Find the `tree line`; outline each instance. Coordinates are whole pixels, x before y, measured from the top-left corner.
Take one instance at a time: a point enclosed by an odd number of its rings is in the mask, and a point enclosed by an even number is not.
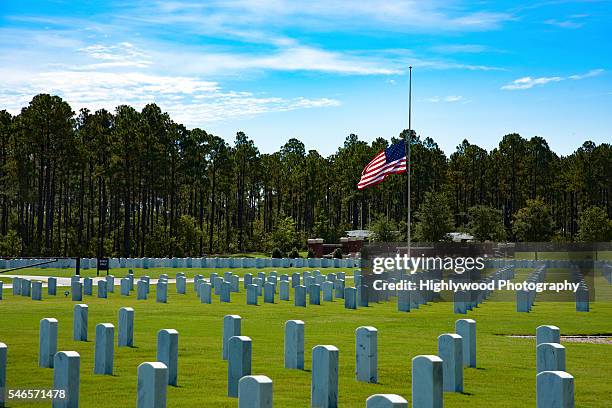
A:
[[[233,143],[200,129],[187,129],[154,104],[147,105],[140,111],[124,104],[113,111],[81,109],[77,114],[61,97],[40,93],[15,117],[5,110],[0,111],[0,256],[195,256],[220,253],[302,249],[308,237],[321,237],[334,243],[350,229],[392,230],[401,239],[406,234],[407,202],[406,177],[394,175],[378,186],[361,191],[355,189],[363,168],[377,152],[404,137],[412,140],[412,207],[416,209],[413,236],[425,242],[444,238],[447,231],[473,231],[478,239],[527,239],[573,241],[587,237],[579,232],[581,223],[598,224],[598,216],[607,226],[612,215],[612,145],[585,142],[569,156],[556,155],[542,137],[523,138],[518,134],[507,134],[491,152],[464,140],[448,158],[433,139],[404,131],[389,140],[378,138],[369,144],[351,133],[333,155],[325,157],[296,139],[290,139],[275,153],[261,153],[245,132],[238,132]],[[548,221],[546,231],[524,232],[542,217]],[[608,238],[609,230],[591,232],[597,238]],[[521,214],[534,214],[538,217],[526,222]]]

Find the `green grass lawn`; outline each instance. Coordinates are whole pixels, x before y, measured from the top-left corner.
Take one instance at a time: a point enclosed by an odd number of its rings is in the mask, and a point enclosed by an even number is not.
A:
[[[304,308],[293,307],[293,301],[247,307],[244,292],[232,295],[232,304],[219,303],[216,296],[212,305],[201,304],[189,283],[187,295],[177,295],[173,284],[169,288],[169,304],[155,303],[155,285],[146,301],[137,301],[134,294],[128,297],[119,296],[118,290],[107,299],[85,297],[83,303],[89,304],[89,337],[93,341],[96,323],[112,322],[116,327],[119,307],[130,306],[135,308],[135,348],[115,348],[114,376],[93,375],[93,342],[72,342],[72,311],[75,303],[63,296],[47,297],[41,302],[14,295],[5,289],[4,300],[0,301],[0,340],[8,345],[7,388],[51,388],[53,370],[37,368],[39,320],[48,316],[59,319],[59,350],[75,350],[81,354],[81,407],[88,407],[105,406],[124,407],[135,406],[138,368],[139,363],[156,360],[156,332],[164,327],[179,330],[179,386],[168,388],[168,407],[237,407],[237,400],[226,397],[227,363],[221,359],[222,317],[228,313],[242,316],[242,333],[253,340],[252,374],[265,374],[273,380],[275,407],[309,407],[311,374],[311,348],[320,344],[333,344],[340,349],[339,388],[339,407],[363,407],[368,396],[378,393],[396,393],[411,401],[411,359],[418,354],[437,354],[437,336],[443,333],[454,332],[454,321],[462,316],[452,314],[452,303],[433,303],[409,313],[396,312],[395,300],[356,310],[345,310],[342,301]],[[535,339],[508,338],[506,334],[534,334],[537,325],[550,324],[560,326],[563,335],[612,333],[612,303],[594,303],[590,313],[576,313],[573,303],[537,303],[531,313],[517,313],[513,302],[488,301],[466,316],[477,320],[477,348],[478,368],[464,370],[465,394],[445,393],[445,407],[535,407]],[[612,345],[564,343],[567,350],[567,371],[575,377],[576,407],[604,407],[612,398],[609,376],[612,368]],[[354,378],[355,360],[355,328],[370,324],[378,329],[379,384],[357,383]],[[305,371],[283,369],[283,344],[284,322],[290,319],[302,319],[305,323]],[[38,403],[11,402],[10,407],[42,406]],[[135,274],[152,274],[150,270],[137,270]],[[187,270],[191,276],[197,271]]]

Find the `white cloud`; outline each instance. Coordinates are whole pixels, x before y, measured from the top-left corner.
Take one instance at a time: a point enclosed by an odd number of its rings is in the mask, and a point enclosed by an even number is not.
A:
[[[559,82],[570,79],[571,80],[579,80],[592,77],[597,76],[605,72],[603,69],[594,69],[582,74],[576,74],[565,77],[558,76],[548,77],[540,77],[536,78],[528,76],[517,79],[501,87],[502,90],[523,90],[532,88],[538,86],[542,86],[550,83]]]
[[[583,79],[597,76],[602,74],[606,71],[603,69],[594,69],[582,74],[577,74],[569,76],[568,78],[574,80],[579,80]]]
[[[201,126],[208,122],[220,121],[235,118],[250,117],[271,112],[281,112],[302,109],[333,107],[340,105],[338,100],[327,98],[308,98],[302,97],[286,98],[262,96],[251,93],[224,90],[218,83],[191,77],[167,76],[140,73],[136,72],[118,74],[113,72],[73,71],[59,71],[45,72],[32,76],[0,71],[0,75],[8,79],[7,88],[0,88],[0,105],[16,114],[35,94],[43,92],[61,95],[75,109],[86,107],[92,110],[104,108],[112,111],[117,105],[128,104],[140,109],[148,103],[155,102],[164,110],[169,112],[175,120],[189,126]]]
[[[563,80],[564,78],[556,76],[554,77],[544,77],[534,78],[527,76],[529,77],[523,77],[512,81],[512,83],[502,86],[501,90],[516,90],[529,89],[535,86],[542,85],[552,82],[558,82]]]
[[[459,95],[450,95],[446,96],[435,96],[424,99],[424,101],[432,103],[445,102],[450,103],[457,102],[461,102],[465,101],[464,97]]]

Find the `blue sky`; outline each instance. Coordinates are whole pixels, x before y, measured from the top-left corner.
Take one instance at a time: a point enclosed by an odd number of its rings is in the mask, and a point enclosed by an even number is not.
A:
[[[612,139],[612,4],[608,1],[462,1],[458,0],[349,2],[326,0],[298,1],[271,0],[191,1],[0,1],[0,108],[16,113],[38,92],[61,94],[76,111],[82,107],[112,109],[121,103],[141,107],[153,101],[177,121],[191,127],[199,127],[232,141],[237,130],[245,131],[265,153],[276,150],[293,136],[326,155],[334,152],[350,132],[365,140],[394,136],[407,126],[407,66],[413,65],[413,126],[422,137],[433,137],[448,155],[464,138],[487,149],[493,148],[505,133],[518,132],[525,137],[544,136],[555,151],[568,155],[585,140],[609,143]]]

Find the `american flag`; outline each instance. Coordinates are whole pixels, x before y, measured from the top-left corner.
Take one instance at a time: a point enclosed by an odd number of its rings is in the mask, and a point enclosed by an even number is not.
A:
[[[359,190],[375,185],[385,180],[388,175],[406,172],[406,158],[405,141],[403,140],[388,147],[376,155],[364,169],[360,180],[357,186]]]

